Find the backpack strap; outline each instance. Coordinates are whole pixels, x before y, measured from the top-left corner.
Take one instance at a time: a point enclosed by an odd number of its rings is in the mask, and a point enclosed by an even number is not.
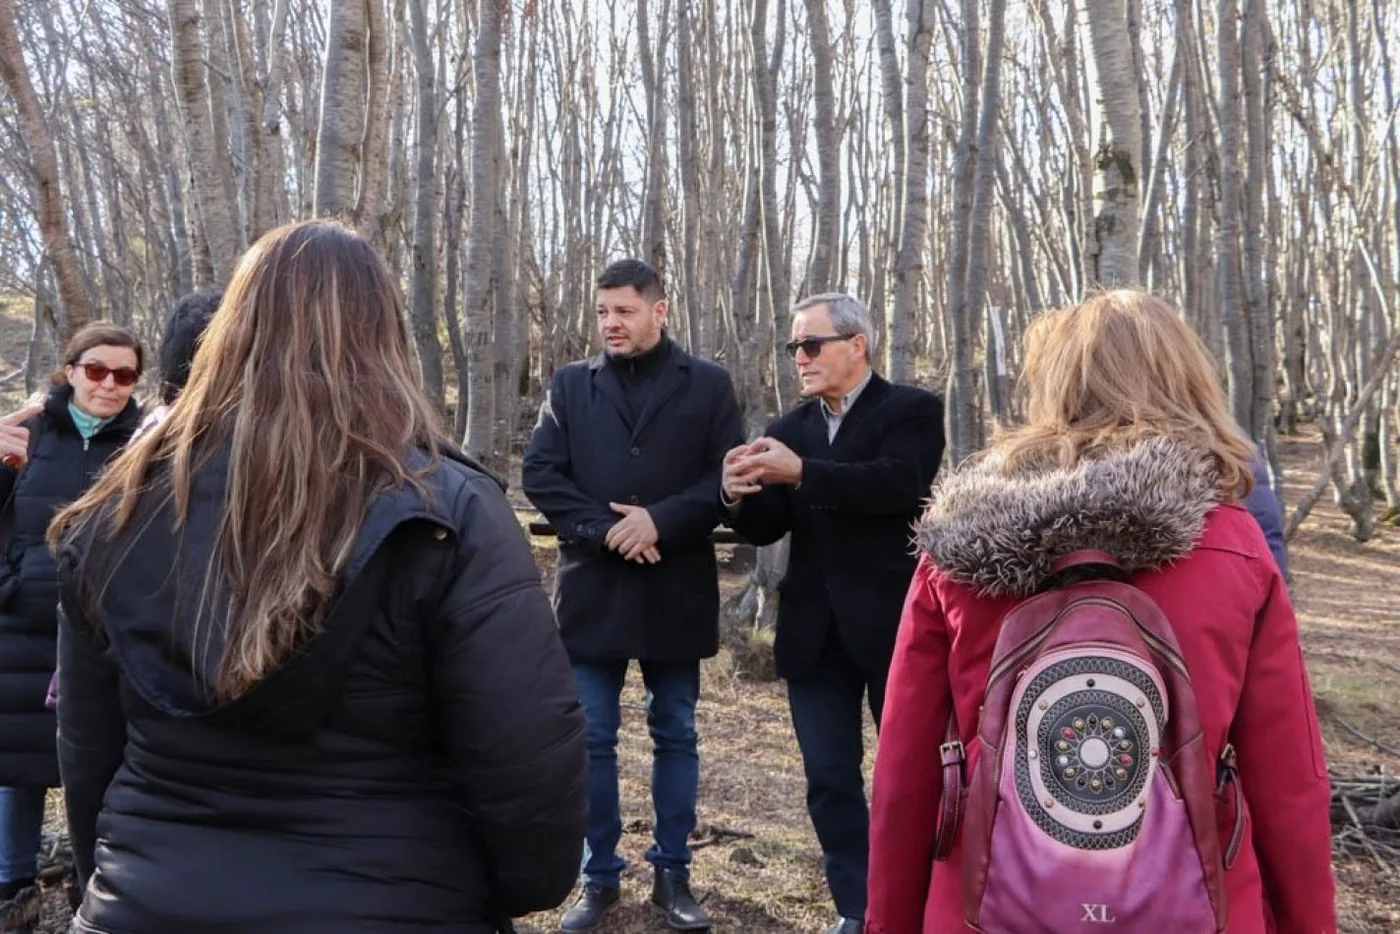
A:
[[[942,768],[942,791],[938,814],[933,856],[936,861],[944,861],[949,857],[958,835],[965,795],[965,747],[960,738],[955,705],[954,704],[939,752]]]

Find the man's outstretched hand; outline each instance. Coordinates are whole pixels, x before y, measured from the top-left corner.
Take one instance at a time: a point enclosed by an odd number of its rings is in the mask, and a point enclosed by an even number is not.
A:
[[[798,486],[802,477],[802,460],[791,448],[775,438],[763,436],[750,443],[733,448],[725,455],[722,471],[724,493],[730,501],[737,501],[740,497],[758,492],[763,486],[778,485]]]

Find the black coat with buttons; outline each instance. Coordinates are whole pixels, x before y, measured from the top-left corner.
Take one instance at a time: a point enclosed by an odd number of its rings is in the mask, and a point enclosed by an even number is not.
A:
[[[911,525],[920,514],[945,449],[942,401],[923,389],[893,384],[874,374],[851,407],[831,442],[820,400],[808,400],[773,422],[766,433],[787,445],[804,460],[800,487],[772,486],[741,500],[737,513],[727,514],[727,523],[755,544],[766,545],[791,532],[791,549],[787,573],[781,583],[775,651],[776,670],[782,678],[800,678],[819,658],[833,629],[844,651],[863,670],[882,681],[889,668],[902,608],[916,564]]]
[[[11,527],[6,560],[0,564],[0,622],[0,786],[52,787],[58,785],[59,775],[55,747],[55,714],[45,706],[49,683],[55,669],[57,630],[56,564],[45,542],[47,527],[57,510],[78,498],[91,484],[107,462],[130,437],[140,422],[140,410],[134,400],[90,439],[82,438],[68,410],[73,388],[65,384],[50,391],[42,413],[24,423],[30,432],[30,461],[22,471],[0,467],[0,501]]]
[[[557,370],[525,455],[523,473],[524,492],[559,534],[559,558],[553,598],[564,642],[574,662],[623,660],[686,661],[712,656],[717,652],[719,599],[716,561],[710,534],[719,521],[718,494],[723,456],[743,440],[742,425],[731,379],[725,369],[695,357],[671,343],[646,391],[636,419],[628,402],[636,400],[603,355]],[[658,530],[661,561],[654,565],[630,563],[604,546],[607,531],[622,517],[609,508],[610,502],[646,505]]]

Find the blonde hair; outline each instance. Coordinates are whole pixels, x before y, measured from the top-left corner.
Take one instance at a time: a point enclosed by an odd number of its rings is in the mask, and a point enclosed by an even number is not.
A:
[[[1072,468],[1082,460],[1129,447],[1152,437],[1171,437],[1200,449],[1215,462],[1222,499],[1235,502],[1251,491],[1254,477],[1249,465],[1255,450],[1231,416],[1209,353],[1201,339],[1167,302],[1146,292],[1124,289],[1095,294],[1080,304],[1047,312],[1034,319],[1026,331],[1022,386],[1027,395],[1027,424],[999,430],[992,446],[1006,474],[1057,467]]]
[[[384,263],[365,240],[333,222],[315,221],[281,227],[265,235],[244,255],[196,352],[186,387],[163,420],[121,453],[85,495],[57,515],[49,530],[49,544],[56,548],[92,527],[101,559],[84,563],[79,590],[90,605],[119,563],[113,553],[131,545],[120,540],[143,497],[173,497],[177,525],[186,528],[194,474],[216,453],[227,450],[230,463],[227,498],[199,602],[201,615],[225,587],[231,602],[223,648],[212,690],[221,701],[240,695],[273,670],[320,627],[372,498],[386,486],[406,483],[421,488],[421,473],[437,463],[437,445],[444,441],[435,410],[422,392],[396,287]],[[413,448],[429,452],[428,467],[410,469],[406,459]]]

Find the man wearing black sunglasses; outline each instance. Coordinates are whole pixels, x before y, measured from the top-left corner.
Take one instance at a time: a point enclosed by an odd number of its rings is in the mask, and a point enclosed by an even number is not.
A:
[[[759,440],[730,449],[724,462],[721,497],[731,526],[756,545],[767,545],[791,532],[790,567],[781,585],[775,651],[778,674],[787,680],[791,715],[806,770],[809,812],[823,851],[828,883],[839,917],[829,934],[861,934],[866,904],[868,813],[861,768],[863,759],[862,704],[867,702],[878,729],[899,616],[916,563],[909,546],[911,530],[941,459],[944,445],[943,410],[939,399],[923,389],[890,384],[871,369],[875,337],[865,305],[849,295],[815,294],[794,307],[792,339],[785,345],[797,368],[806,401],[775,421]]]

